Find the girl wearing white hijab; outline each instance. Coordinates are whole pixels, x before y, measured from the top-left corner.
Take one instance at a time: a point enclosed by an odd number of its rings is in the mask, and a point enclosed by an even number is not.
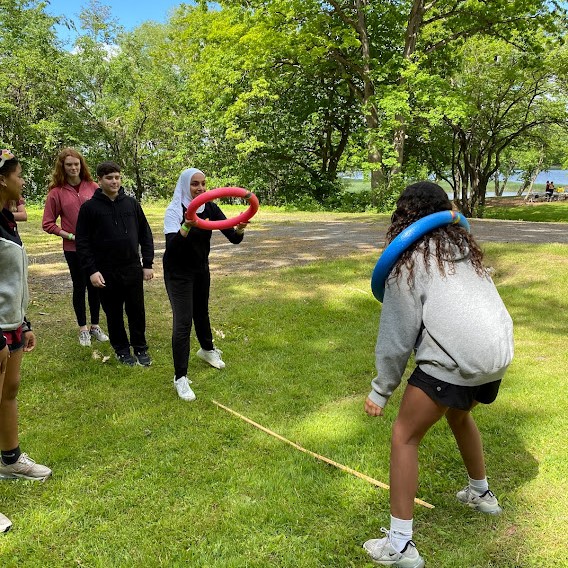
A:
[[[187,377],[192,321],[200,346],[196,355],[217,369],[223,369],[225,365],[221,358],[221,351],[214,347],[208,309],[210,284],[210,275],[208,261],[212,231],[197,228],[195,221],[188,220],[185,216],[187,208],[193,199],[206,191],[206,179],[203,172],[195,168],[190,168],[183,171],[178,180],[171,203],[166,210],[164,222],[164,231],[166,238],[166,248],[163,259],[165,285],[172,308],[173,316],[172,346],[174,369],[174,385],[180,398],[187,401],[195,400],[195,394],[189,385],[191,381]],[[196,209],[198,217],[215,221],[227,218],[214,202],[208,202]],[[242,242],[246,223],[240,223],[234,228],[221,231],[233,245]]]

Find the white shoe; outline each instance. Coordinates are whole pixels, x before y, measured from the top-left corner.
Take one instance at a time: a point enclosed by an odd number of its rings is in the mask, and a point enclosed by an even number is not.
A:
[[[174,376],[174,385],[178,395],[182,400],[188,401],[192,401],[196,399],[196,395],[195,394],[189,385],[191,383],[186,376],[182,376],[177,381]]]
[[[413,541],[409,540],[402,552],[397,552],[393,547],[389,539],[389,531],[381,527],[381,531],[387,535],[385,538],[368,540],[363,545],[364,549],[375,563],[398,568],[424,568],[425,564],[424,560],[419,554]]]
[[[101,342],[104,342],[109,341],[109,337],[105,334],[99,326],[92,326],[89,332],[91,337],[92,337]]]
[[[79,341],[80,345],[86,347],[90,347],[91,345],[91,338],[90,334],[88,330],[81,330],[79,334]]]
[[[10,520],[4,515],[0,512],[0,533],[6,532],[11,528],[12,524]]]
[[[200,348],[196,355],[203,360],[212,366],[218,369],[222,369],[225,368],[225,364],[221,358],[222,351],[218,349],[214,348],[213,350],[207,351],[201,348]]]
[[[48,467],[37,463],[29,457],[26,453],[22,453],[18,459],[14,464],[6,465],[0,459],[0,479],[23,479],[43,481],[53,473]]]
[[[474,509],[487,514],[497,515],[501,513],[502,510],[495,495],[489,490],[480,495],[471,490],[469,485],[455,495],[461,503],[465,504]]]

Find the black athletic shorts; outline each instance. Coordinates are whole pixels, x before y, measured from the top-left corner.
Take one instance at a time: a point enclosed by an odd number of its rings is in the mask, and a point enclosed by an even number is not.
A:
[[[496,381],[477,386],[470,387],[455,385],[439,380],[427,374],[417,366],[408,380],[408,384],[412,385],[422,390],[434,401],[444,406],[461,410],[470,410],[474,402],[486,404],[490,404],[496,399],[500,386],[501,380]]]

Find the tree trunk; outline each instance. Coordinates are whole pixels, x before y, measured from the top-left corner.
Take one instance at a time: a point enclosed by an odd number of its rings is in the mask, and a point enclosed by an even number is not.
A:
[[[415,52],[419,32],[422,25],[424,13],[425,13],[424,0],[414,0],[408,19],[405,35],[405,45],[403,53],[403,59],[409,61]],[[401,171],[404,158],[404,150],[406,135],[406,118],[402,115],[397,115],[396,118],[397,127],[394,133],[393,140],[393,145],[397,159],[397,165],[392,168],[391,174],[395,174]],[[399,80],[399,85],[404,85],[405,80],[401,77]]]

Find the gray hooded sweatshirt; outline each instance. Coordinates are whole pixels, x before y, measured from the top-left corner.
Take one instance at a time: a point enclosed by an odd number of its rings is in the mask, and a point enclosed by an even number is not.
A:
[[[387,280],[375,352],[377,376],[372,382],[371,401],[383,408],[401,380],[411,353],[415,349],[415,362],[424,372],[441,381],[461,386],[477,386],[501,379],[513,357],[513,326],[511,318],[489,275],[479,276],[468,259],[469,253],[463,257],[457,249],[452,249],[452,255],[456,260],[454,269],[445,263],[445,276],[441,275],[435,258],[431,255],[428,272],[424,263],[423,251],[420,247],[414,253],[414,281],[412,287],[407,283],[408,270],[404,268],[400,277],[395,280],[391,277]]]

